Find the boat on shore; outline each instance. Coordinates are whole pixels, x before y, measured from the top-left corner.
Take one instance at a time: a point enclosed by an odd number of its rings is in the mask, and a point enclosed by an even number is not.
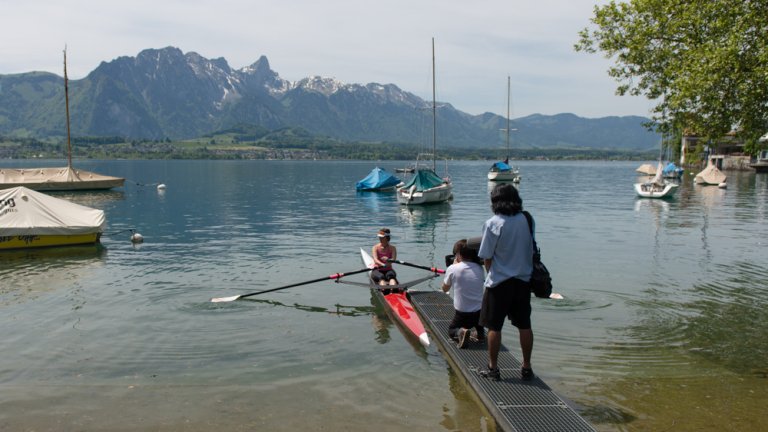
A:
[[[73,168],[70,124],[67,71],[66,64],[66,49],[64,55],[64,77],[67,133],[67,167],[19,169],[0,168],[0,189],[5,189],[23,186],[33,190],[50,191],[105,190],[123,186],[125,179],[86,171]]]
[[[98,243],[106,223],[104,211],[80,205],[20,186],[15,188],[0,190],[0,250],[4,250],[76,245],[90,245]]]

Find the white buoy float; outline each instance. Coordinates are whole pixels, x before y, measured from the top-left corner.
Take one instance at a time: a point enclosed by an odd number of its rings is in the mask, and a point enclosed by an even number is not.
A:
[[[166,185],[164,184],[159,184],[157,187],[158,190],[164,190],[166,189]]]
[[[134,232],[131,237],[131,242],[135,244],[139,243],[143,243],[144,240],[142,235],[140,233],[136,232]]]

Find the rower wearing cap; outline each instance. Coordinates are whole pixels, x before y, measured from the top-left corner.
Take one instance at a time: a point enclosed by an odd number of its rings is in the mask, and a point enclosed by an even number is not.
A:
[[[387,260],[397,260],[397,254],[396,247],[390,243],[391,234],[389,228],[383,228],[378,231],[377,236],[380,242],[373,246],[372,253],[373,260],[377,268],[372,271],[371,276],[372,280],[382,286],[388,285],[397,285],[396,273],[393,269],[391,263]]]

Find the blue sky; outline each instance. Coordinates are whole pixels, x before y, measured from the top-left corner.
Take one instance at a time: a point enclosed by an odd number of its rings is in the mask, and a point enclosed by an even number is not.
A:
[[[292,81],[315,75],[335,78],[346,83],[391,83],[431,101],[431,38],[436,42],[437,99],[473,115],[487,111],[506,116],[508,74],[512,82],[512,118],[538,113],[551,115],[566,112],[589,118],[630,115],[648,116],[652,103],[641,97],[615,96],[616,83],[606,74],[611,61],[600,55],[574,52],[579,30],[589,25],[595,4],[607,3],[593,0],[482,1],[472,2],[445,0],[324,1],[306,0],[224,0],[104,1],[0,0],[2,15],[0,61],[0,75],[43,70],[62,75],[62,49],[67,45],[69,79],[81,79],[102,62],[125,56],[136,56],[142,49],[175,46],[186,52],[194,51],[207,58],[225,58],[233,69],[245,68],[264,54],[280,77]]]

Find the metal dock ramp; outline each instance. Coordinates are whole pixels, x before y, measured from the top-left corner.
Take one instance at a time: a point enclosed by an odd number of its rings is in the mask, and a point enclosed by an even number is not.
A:
[[[495,420],[499,431],[540,431],[544,432],[563,431],[596,431],[593,427],[558,396],[537,376],[531,381],[522,381],[520,374],[521,363],[502,345],[499,355],[498,365],[501,369],[502,381],[496,382],[480,377],[477,370],[487,363],[487,349],[485,343],[470,343],[468,347],[460,350],[448,335],[448,327],[454,315],[452,299],[441,291],[410,291],[409,295],[412,303],[437,342],[441,350],[454,368],[471,388]]]

